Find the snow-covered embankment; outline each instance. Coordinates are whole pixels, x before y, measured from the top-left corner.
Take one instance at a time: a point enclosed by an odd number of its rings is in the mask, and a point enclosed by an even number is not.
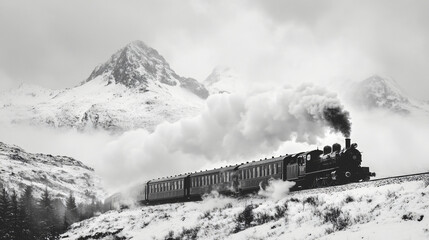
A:
[[[111,211],[98,217],[75,224],[68,232],[63,235],[63,239],[221,239],[346,239],[404,239],[429,239],[429,175],[424,175],[411,179],[387,180],[340,186],[324,189],[294,192],[279,200],[257,196],[236,199],[218,196],[209,196],[204,201],[198,202],[182,203],[143,207],[121,211]]]

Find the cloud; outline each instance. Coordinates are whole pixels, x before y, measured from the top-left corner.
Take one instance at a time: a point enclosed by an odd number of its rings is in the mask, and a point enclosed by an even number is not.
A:
[[[112,185],[119,185],[140,179],[148,179],[164,176],[194,171],[211,164],[225,161],[231,163],[243,161],[262,153],[270,154],[286,141],[293,141],[311,143],[315,143],[329,131],[336,132],[342,129],[337,127],[338,122],[332,121],[331,117],[326,115],[326,109],[335,109],[338,115],[342,114],[347,118],[348,114],[343,108],[335,94],[329,93],[326,89],[309,84],[293,88],[282,88],[272,91],[266,91],[256,94],[243,96],[225,94],[212,96],[208,99],[206,107],[202,114],[192,119],[183,119],[174,123],[165,123],[158,126],[153,133],[149,133],[144,130],[129,131],[107,145],[102,162],[96,165],[106,165],[99,171]]]
[[[159,51],[179,74],[203,80],[217,64],[235,67],[247,84],[255,88],[267,85],[272,86],[312,81],[324,84],[334,77],[359,80],[375,73],[392,76],[415,96],[424,97],[429,86],[427,79],[429,37],[428,18],[429,2],[422,0],[402,1],[398,0],[380,1],[298,1],[179,1],[129,1],[125,2],[107,1],[83,1],[63,2],[43,0],[38,2],[28,1],[1,1],[0,6],[0,27],[3,36],[0,40],[0,63],[5,74],[15,81],[31,82],[54,88],[74,86],[86,78],[95,66],[104,61],[117,50],[129,42],[138,39],[142,40]]]

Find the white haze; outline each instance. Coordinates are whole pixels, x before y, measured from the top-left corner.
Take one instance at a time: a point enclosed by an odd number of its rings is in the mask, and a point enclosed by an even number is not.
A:
[[[304,103],[301,95],[296,93],[291,99],[292,87],[269,92],[262,92],[248,96],[227,95],[215,96],[209,99],[207,109],[197,118],[183,120],[173,124],[162,124],[152,134],[142,130],[129,131],[118,137],[102,131],[82,132],[73,130],[55,129],[20,125],[0,126],[0,141],[21,146],[27,151],[72,156],[95,168],[97,173],[103,177],[110,191],[134,181],[177,174],[201,169],[254,160],[275,155],[305,151],[336,142],[344,144],[342,135],[334,132],[330,132],[321,119],[309,122],[301,108],[292,108]],[[348,109],[351,113],[352,121],[352,141],[359,143],[359,148],[363,153],[363,165],[368,166],[381,177],[400,174],[420,172],[429,170],[426,144],[429,133],[428,119],[397,115],[389,112]],[[330,96],[331,101],[338,105],[335,95],[326,93],[323,89],[310,85],[307,88],[317,96]]]

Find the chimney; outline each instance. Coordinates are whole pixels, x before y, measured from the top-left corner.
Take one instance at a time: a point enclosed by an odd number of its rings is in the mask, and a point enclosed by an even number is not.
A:
[[[345,147],[346,149],[350,148],[351,144],[351,139],[350,138],[346,138],[345,141]]]

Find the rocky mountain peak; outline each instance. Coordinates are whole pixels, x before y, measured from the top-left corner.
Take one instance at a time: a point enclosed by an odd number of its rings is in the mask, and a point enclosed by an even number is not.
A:
[[[182,77],[175,73],[165,59],[154,49],[148,46],[143,41],[133,41],[112,55],[108,61],[96,67],[88,78],[84,83],[92,80],[98,77],[102,77],[109,84],[122,84],[129,88],[147,91],[150,85],[153,83],[170,86],[176,86],[184,88],[188,90],[202,98],[208,98],[208,92],[203,85],[194,79]]]
[[[373,75],[359,83],[354,86],[354,91],[353,96],[354,100],[365,107],[370,108],[381,108],[391,110],[395,112],[402,113],[409,113],[408,108],[410,104],[410,101],[407,96],[396,82],[394,79],[377,75]]]

